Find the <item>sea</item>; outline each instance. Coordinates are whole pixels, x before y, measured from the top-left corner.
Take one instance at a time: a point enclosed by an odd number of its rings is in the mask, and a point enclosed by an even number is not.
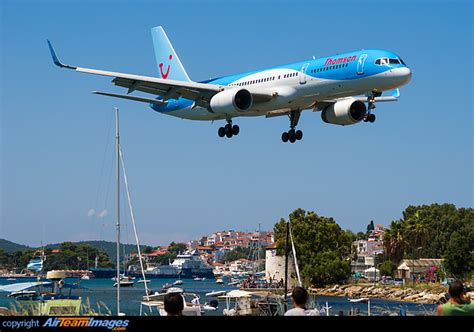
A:
[[[81,296],[83,304],[87,304],[95,313],[106,315],[116,315],[116,300],[117,292],[112,279],[105,279],[93,278],[86,280],[67,278],[65,284],[78,284],[80,288],[72,290],[72,294]],[[370,299],[370,309],[371,315],[379,316],[384,315],[397,315],[404,311],[409,315],[422,316],[428,316],[435,315],[437,306],[433,304],[421,304],[381,299]],[[338,315],[341,311],[345,316],[358,310],[362,316],[368,314],[368,303],[351,303],[347,297],[318,296],[312,296],[308,302],[308,307],[314,308],[329,307],[329,316]],[[214,291],[229,291],[239,288],[226,285],[231,281],[224,277],[224,284],[216,284],[216,279],[206,279],[198,282],[192,279],[182,279],[183,284],[176,287],[183,288],[186,292],[199,294],[201,304],[208,303],[217,298],[204,296],[205,294]],[[144,285],[136,282],[133,287],[121,287],[121,312],[133,316],[139,316],[141,312],[140,302],[145,292]],[[167,283],[172,283],[177,279],[152,279],[147,287],[153,291],[161,289]],[[0,291],[0,307],[10,308],[16,305],[16,301],[8,297],[8,293]],[[204,312],[206,316],[222,316],[226,304],[225,300],[219,300],[217,310]],[[9,280],[0,277],[0,285],[24,282],[36,281],[36,278],[18,278],[14,280]],[[142,315],[157,315],[156,311],[151,313],[143,308]],[[291,308],[290,298],[287,306]]]

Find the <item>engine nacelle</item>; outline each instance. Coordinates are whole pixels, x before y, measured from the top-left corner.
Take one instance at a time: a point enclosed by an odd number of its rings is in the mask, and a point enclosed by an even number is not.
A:
[[[337,102],[325,108],[321,113],[321,117],[324,122],[332,124],[343,125],[350,125],[355,124],[363,120],[367,113],[367,109],[365,104],[361,101],[354,98],[348,98]]]
[[[247,111],[251,108],[253,103],[253,99],[251,94],[248,90],[244,89],[229,89],[220,92],[213,96],[210,101],[210,107],[213,112],[218,113],[225,114],[229,114],[242,113]]]

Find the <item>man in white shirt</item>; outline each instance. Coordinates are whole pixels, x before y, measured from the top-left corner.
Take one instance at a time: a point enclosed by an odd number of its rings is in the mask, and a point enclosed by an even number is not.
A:
[[[308,292],[302,287],[297,286],[293,289],[292,294],[292,302],[294,307],[286,312],[284,316],[319,316],[319,311],[315,310],[310,310],[306,309],[306,303],[308,299]]]

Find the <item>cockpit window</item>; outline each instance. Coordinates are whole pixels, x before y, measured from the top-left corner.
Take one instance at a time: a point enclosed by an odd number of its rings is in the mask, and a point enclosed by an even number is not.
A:
[[[397,64],[404,64],[402,60],[398,58],[380,58],[375,61],[375,64],[380,65]]]
[[[376,60],[375,63],[375,64],[380,65],[387,65],[389,63],[389,59],[387,58],[380,58]]]
[[[402,64],[406,66],[405,62],[400,58],[399,59],[401,63]]]

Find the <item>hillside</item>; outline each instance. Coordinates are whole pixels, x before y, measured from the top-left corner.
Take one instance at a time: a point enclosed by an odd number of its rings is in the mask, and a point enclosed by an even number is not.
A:
[[[116,255],[116,243],[108,241],[82,241],[78,242],[72,242],[75,244],[86,244],[98,249],[105,251],[108,255],[111,261],[115,263]],[[10,253],[17,251],[30,250],[39,248],[26,246],[9,241],[8,240],[0,239],[0,249],[3,249],[5,252]],[[136,245],[132,244],[121,245],[121,255],[128,254],[132,252],[136,252]],[[56,249],[60,247],[61,243],[51,244],[45,245],[45,248]],[[143,250],[146,246],[141,244],[140,248]]]
[[[16,251],[19,251],[32,249],[32,248],[27,246],[15,243],[4,239],[0,239],[0,249],[2,249],[7,253],[12,253]]]

